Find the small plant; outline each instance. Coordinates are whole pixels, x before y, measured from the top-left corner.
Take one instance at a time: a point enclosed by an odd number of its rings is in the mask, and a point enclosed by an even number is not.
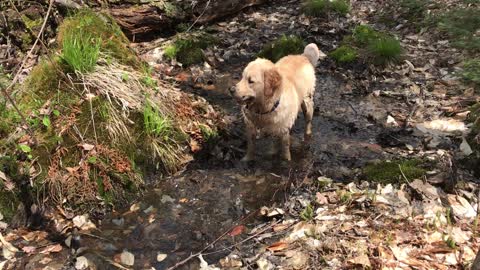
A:
[[[309,221],[313,219],[314,217],[314,212],[313,208],[311,204],[308,204],[305,208],[300,214],[301,219],[305,221]]]
[[[265,58],[275,62],[287,55],[292,54],[299,54],[303,52],[305,46],[305,42],[300,37],[293,35],[288,36],[284,35],[276,40],[268,44],[258,53],[257,57]]]
[[[449,35],[453,40],[452,44],[457,47],[469,50],[476,51],[480,50],[480,38],[477,34],[480,29],[480,9],[472,7],[470,8],[461,8],[452,10],[440,18],[438,25],[439,29]]]
[[[145,130],[148,135],[152,135],[160,138],[164,138],[168,139],[168,137],[172,134],[173,130],[172,122],[166,117],[161,115],[159,111],[147,102],[146,106],[145,106],[143,114],[144,118],[144,126]]]
[[[462,78],[466,81],[466,82],[475,84],[478,87],[480,87],[480,59],[475,59],[467,61],[463,64],[463,70],[461,73]]]
[[[218,131],[215,129],[213,129],[206,125],[201,125],[199,126],[202,133],[203,139],[206,142],[213,142],[217,140],[219,136]]]
[[[371,42],[379,38],[380,37],[380,33],[368,25],[359,25],[354,28],[352,35],[354,41],[356,45],[361,46],[367,45]]]
[[[427,8],[431,1],[427,0],[401,0],[399,4],[403,11],[403,13],[407,19],[414,21],[423,20],[425,17],[427,13]]]
[[[348,203],[350,202],[352,197],[352,193],[348,191],[342,190],[340,191],[339,191],[338,195],[340,199],[340,202],[343,203]]]
[[[399,41],[393,37],[385,36],[374,40],[368,45],[368,49],[369,53],[373,56],[373,62],[376,64],[385,65],[383,64],[398,62],[402,53],[402,48]]]
[[[349,13],[350,7],[349,2],[345,0],[306,0],[303,4],[303,9],[305,14],[311,16],[315,16],[317,17],[325,15],[326,13],[333,12],[344,16]]]
[[[174,41],[174,43],[168,46],[164,50],[164,54],[167,58],[171,59],[175,59],[181,63],[186,66],[202,62],[205,58],[203,51],[205,49],[209,46],[215,43],[216,41],[213,37],[207,34],[203,33],[195,36],[189,36],[180,38]]]
[[[329,56],[333,58],[336,62],[343,63],[348,63],[353,62],[358,58],[358,54],[356,49],[350,46],[346,45],[342,45],[330,53]]]

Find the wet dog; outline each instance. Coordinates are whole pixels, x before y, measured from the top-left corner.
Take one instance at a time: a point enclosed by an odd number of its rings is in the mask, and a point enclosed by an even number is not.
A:
[[[257,59],[249,63],[243,72],[241,81],[230,90],[235,99],[242,105],[242,110],[246,126],[247,142],[247,152],[242,161],[249,161],[254,159],[255,153],[255,141],[258,131],[280,138],[281,144],[281,157],[286,160],[291,160],[290,147],[290,131],[301,107],[304,114],[306,123],[305,130],[305,140],[312,135],[312,120],[314,107],[313,98],[316,82],[315,67],[319,59],[324,58],[325,54],[321,52],[315,44],[311,43],[305,47],[303,54],[299,55],[291,55],[284,57],[275,63],[265,59]]]

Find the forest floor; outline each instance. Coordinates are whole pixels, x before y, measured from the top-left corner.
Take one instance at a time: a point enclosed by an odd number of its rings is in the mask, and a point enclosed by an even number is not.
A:
[[[153,66],[159,78],[176,81],[182,90],[203,97],[224,115],[225,129],[216,143],[199,152],[183,171],[160,181],[153,176],[151,190],[127,209],[119,209],[94,223],[86,216],[66,217],[59,212],[50,215],[56,230],[66,232],[54,237],[44,230],[32,231],[25,229],[8,230],[0,234],[3,252],[0,262],[0,269],[130,269],[444,269],[466,269],[473,261],[480,244],[478,234],[479,182],[459,160],[470,153],[465,138],[469,127],[465,122],[469,106],[479,101],[472,88],[462,83],[455,72],[464,55],[432,31],[422,31],[407,20],[387,27],[382,14],[402,14],[395,5],[385,11],[386,1],[351,1],[351,12],[346,18],[333,15],[317,18],[303,16],[299,1],[277,1],[250,9],[208,27],[221,42],[206,50],[207,61],[184,69],[175,62],[165,61],[157,47],[165,39],[133,44],[138,53]],[[361,62],[341,65],[328,58],[318,64],[312,143],[302,142],[303,120],[300,115],[292,133],[292,163],[281,162],[276,156],[266,156],[267,139],[260,140],[256,164],[244,164],[240,162],[245,146],[240,108],[228,94],[228,88],[240,78],[242,70],[266,44],[283,34],[293,34],[316,43],[323,52],[333,51],[357,24],[368,24],[397,35],[404,49],[404,59],[396,65],[380,68]],[[387,180],[375,176],[388,170]],[[420,177],[410,171],[415,169],[422,172]]]

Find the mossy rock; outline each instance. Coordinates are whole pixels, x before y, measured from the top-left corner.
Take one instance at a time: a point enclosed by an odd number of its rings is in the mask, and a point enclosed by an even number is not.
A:
[[[306,44],[304,40],[298,36],[292,35],[288,36],[284,35],[276,40],[264,46],[264,48],[256,55],[261,58],[265,58],[275,62],[279,60],[283,57],[292,54],[302,54]]]
[[[186,66],[189,66],[195,64],[200,63],[205,60],[205,57],[203,51],[214,44],[218,42],[213,36],[207,33],[199,32],[201,33],[185,34],[179,34],[175,39],[173,43],[167,46],[164,50],[164,54],[167,58],[171,59],[175,59],[179,62]]]
[[[367,180],[370,181],[382,183],[398,183],[405,182],[405,177],[410,181],[421,177],[426,174],[426,170],[421,166],[425,163],[421,160],[414,159],[410,160],[389,161],[383,161],[376,164],[367,165],[363,170],[363,173]]]

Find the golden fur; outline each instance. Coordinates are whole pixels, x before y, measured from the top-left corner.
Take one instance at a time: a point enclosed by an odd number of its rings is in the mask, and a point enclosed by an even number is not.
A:
[[[232,90],[233,95],[242,105],[242,111],[245,119],[248,146],[246,156],[241,160],[245,161],[254,160],[254,142],[258,131],[281,138],[282,159],[291,160],[290,147],[290,131],[298,115],[298,111],[302,108],[306,122],[305,137],[308,138],[312,134],[313,100],[316,80],[314,66],[320,58],[325,56],[315,44],[309,44],[302,55],[290,55],[282,58],[275,64],[265,59],[257,59],[247,65],[243,72],[241,81]]]

